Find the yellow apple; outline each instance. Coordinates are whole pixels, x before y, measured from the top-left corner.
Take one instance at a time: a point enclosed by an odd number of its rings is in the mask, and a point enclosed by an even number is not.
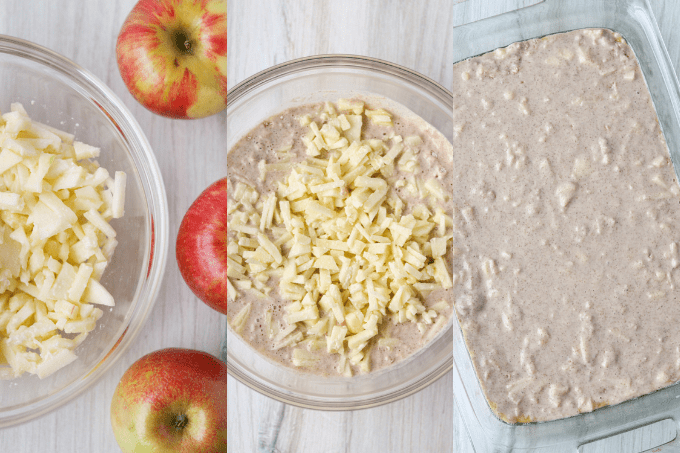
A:
[[[185,119],[205,117],[222,111],[226,106],[227,82],[226,74],[227,60],[227,0],[140,0],[127,17],[117,38],[116,53],[119,70],[125,84],[135,99],[152,112],[169,117]]]
[[[150,353],[139,359],[125,372],[114,393],[111,404],[111,422],[115,437],[123,453],[227,453],[227,368],[225,363],[205,352],[178,348],[167,348]]]

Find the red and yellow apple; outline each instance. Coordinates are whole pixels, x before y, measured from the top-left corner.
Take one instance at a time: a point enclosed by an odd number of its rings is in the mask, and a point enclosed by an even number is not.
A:
[[[227,368],[225,363],[205,352],[176,348],[169,348],[152,352],[139,359],[125,372],[114,393],[111,404],[111,422],[115,437],[123,453],[221,453],[227,451]]]
[[[176,245],[176,257],[179,269],[182,276],[195,295],[213,309],[226,315],[227,308],[227,177],[213,183],[199,195],[187,211],[180,225]]]
[[[117,62],[123,81],[135,99],[152,112],[174,118],[201,118],[220,112],[226,107],[227,84],[227,0],[140,0],[127,17],[118,36],[116,47]]]

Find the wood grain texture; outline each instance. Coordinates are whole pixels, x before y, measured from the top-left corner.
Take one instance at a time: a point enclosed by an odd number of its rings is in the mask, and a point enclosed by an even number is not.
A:
[[[109,86],[130,110],[139,123],[154,151],[164,179],[168,199],[170,237],[165,275],[156,303],[144,327],[129,349],[101,380],[61,408],[25,424],[0,430],[0,452],[31,453],[120,453],[110,426],[109,407],[114,390],[123,373],[136,360],[146,353],[168,347],[179,347],[197,349],[219,356],[221,343],[226,333],[226,317],[210,309],[198,300],[183,282],[176,264],[174,241],[183,215],[197,195],[212,182],[226,175],[226,112],[205,119],[188,121],[167,119],[151,113],[136,102],[128,92],[118,72],[115,54],[115,40],[124,20],[137,0],[51,0],[47,1],[1,0],[0,5],[0,33],[32,41],[59,53],[81,65]],[[6,111],[9,106],[0,106],[0,110]]]
[[[453,26],[449,0],[430,0],[407,2],[396,0],[350,0],[335,2],[295,0],[269,0],[260,5],[246,1],[233,1],[228,3],[228,87],[232,87],[249,76],[278,63],[311,55],[336,53],[366,55],[399,64],[419,72],[450,88],[452,83],[451,30]]]

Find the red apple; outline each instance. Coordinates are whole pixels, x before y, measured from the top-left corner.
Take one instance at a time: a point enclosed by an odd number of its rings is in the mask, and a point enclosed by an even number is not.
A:
[[[119,69],[124,82],[131,93],[143,106],[155,113],[174,118],[201,118],[220,112],[226,107],[227,85],[227,0],[140,0],[127,17],[117,39],[116,52]]]
[[[227,365],[206,352],[176,348],[169,348],[153,352],[139,359],[125,372],[114,393],[111,404],[111,421],[115,437],[123,453],[219,453],[227,451]]]
[[[187,211],[180,225],[176,245],[176,257],[180,272],[186,282],[196,296],[212,308],[224,314],[227,309],[227,179],[224,178],[215,182],[200,194]]]

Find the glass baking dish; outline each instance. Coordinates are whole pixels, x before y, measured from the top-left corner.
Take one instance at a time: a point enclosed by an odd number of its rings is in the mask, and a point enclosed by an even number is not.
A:
[[[515,42],[583,28],[606,28],[620,33],[634,51],[649,89],[677,176],[680,163],[680,87],[651,9],[646,0],[593,0],[587,4],[574,4],[552,0],[544,2],[454,28],[453,33],[454,63],[503,47]],[[680,387],[678,383],[644,396],[615,405],[601,408],[592,412],[554,421],[523,424],[509,424],[496,417],[488,405],[477,377],[459,325],[453,329],[454,364],[453,380],[455,399],[475,450],[481,452],[527,451],[548,452],[598,451],[596,441],[621,434],[662,421],[670,432],[662,442],[671,442],[653,450],[657,452],[680,452],[680,443],[677,439],[677,431],[680,420]],[[632,451],[656,447],[657,442]],[[470,6],[460,2],[455,8]]]

